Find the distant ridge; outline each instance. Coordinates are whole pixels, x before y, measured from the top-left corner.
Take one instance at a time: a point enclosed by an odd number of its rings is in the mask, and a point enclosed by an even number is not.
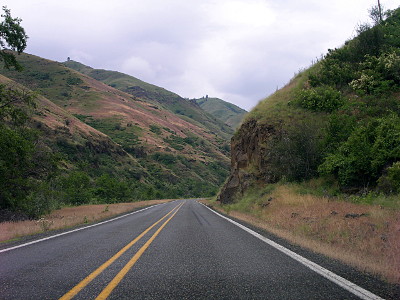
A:
[[[240,125],[243,119],[247,112],[247,111],[233,104],[218,98],[214,98],[206,96],[198,99],[191,100],[194,101],[204,110],[225,123],[235,129]]]

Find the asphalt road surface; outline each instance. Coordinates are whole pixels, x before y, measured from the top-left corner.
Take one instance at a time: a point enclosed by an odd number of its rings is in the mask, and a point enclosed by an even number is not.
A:
[[[112,221],[30,244],[0,250],[0,299],[361,299],[380,299],[373,294],[289,251],[260,236],[227,220],[194,200],[183,200],[158,205]]]

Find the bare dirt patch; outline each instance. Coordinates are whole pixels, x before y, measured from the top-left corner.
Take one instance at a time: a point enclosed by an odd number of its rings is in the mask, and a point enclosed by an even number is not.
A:
[[[147,201],[144,201],[128,203],[108,204],[90,205],[86,205],[74,207],[67,207],[54,211],[50,214],[38,220],[26,220],[14,222],[4,222],[0,223],[0,242],[3,242],[25,236],[44,232],[52,230],[62,229],[88,223],[92,223],[106,219],[144,207],[157,204],[168,202],[173,200],[151,200]]]

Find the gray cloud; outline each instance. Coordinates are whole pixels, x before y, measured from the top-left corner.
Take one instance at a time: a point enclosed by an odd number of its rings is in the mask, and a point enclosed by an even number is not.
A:
[[[12,15],[23,19],[22,24],[30,37],[27,52],[58,61],[64,61],[68,56],[96,68],[103,68],[121,71],[146,81],[163,87],[189,98],[200,97],[206,94],[219,97],[247,109],[256,105],[258,101],[284,85],[299,69],[307,67],[311,61],[331,48],[338,47],[353,35],[356,24],[368,20],[368,8],[375,4],[375,0],[343,0],[329,1],[307,0],[300,1],[294,0],[279,1],[267,0],[145,0],[116,0],[112,2],[103,0],[70,1],[32,0],[4,0],[5,4],[11,9]],[[399,5],[396,0],[383,0],[384,7],[394,9]]]

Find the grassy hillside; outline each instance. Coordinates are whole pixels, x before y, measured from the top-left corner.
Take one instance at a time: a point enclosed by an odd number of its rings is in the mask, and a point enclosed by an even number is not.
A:
[[[358,36],[338,49],[331,49],[324,58],[309,69],[296,76],[288,85],[263,101],[246,117],[246,122],[257,122],[257,124],[270,124],[274,126],[276,134],[271,137],[266,146],[266,152],[268,157],[264,157],[264,161],[275,174],[275,180],[281,179],[299,181],[321,176],[334,178],[342,191],[353,192],[365,190],[387,193],[400,193],[399,171],[400,151],[400,72],[400,42],[398,38],[400,31],[400,10],[389,12],[388,18],[380,24],[373,26],[364,25],[360,27]],[[247,133],[238,131],[238,135]]]
[[[196,105],[184,99],[178,95],[165,89],[142,81],[132,76],[115,71],[111,71],[99,69],[94,69],[77,62],[71,60],[63,63],[65,66],[83,73],[110,86],[132,95],[136,99],[141,99],[146,102],[154,104],[169,111],[183,119],[198,126],[202,126],[210,132],[228,140],[233,133],[233,129],[222,121],[208,114]]]
[[[82,122],[74,116],[42,96],[36,95],[24,87],[5,77],[0,74],[0,88],[2,96],[2,101],[11,94],[16,103],[15,107],[0,107],[0,125],[1,129],[0,142],[2,152],[0,156],[0,163],[2,167],[1,178],[0,207],[24,212],[30,216],[38,216],[58,207],[61,203],[68,204],[77,204],[100,201],[138,199],[148,190],[152,188],[152,183],[144,181],[140,184],[131,178],[139,178],[145,175],[146,171],[135,158],[130,155],[106,135]],[[103,197],[100,193],[105,183],[109,188],[121,189],[120,192],[110,190],[107,197]],[[23,98],[30,98],[32,102],[30,109]],[[14,124],[13,120],[17,114],[18,123]]]
[[[218,98],[206,97],[190,100],[194,101],[204,110],[225,123],[235,129],[239,126],[247,112],[239,107],[231,103],[222,100]]]
[[[155,101],[151,102],[144,98],[135,97],[66,67],[62,64],[27,54],[18,56],[19,63],[25,68],[22,72],[0,69],[1,74],[38,94],[40,102],[34,116],[48,116],[41,119],[38,125],[30,124],[39,128],[41,139],[53,153],[62,156],[57,168],[62,171],[61,182],[69,180],[70,188],[74,189],[74,180],[85,182],[77,202],[83,203],[102,201],[119,201],[123,199],[146,199],[208,196],[215,193],[226,177],[229,163],[227,155],[229,149],[226,137],[222,137],[198,122],[171,112]],[[103,138],[101,142],[91,136],[93,131]],[[54,114],[62,114],[56,117],[47,117]],[[58,121],[54,124],[50,124],[54,118]],[[91,189],[94,184],[97,188]]]

